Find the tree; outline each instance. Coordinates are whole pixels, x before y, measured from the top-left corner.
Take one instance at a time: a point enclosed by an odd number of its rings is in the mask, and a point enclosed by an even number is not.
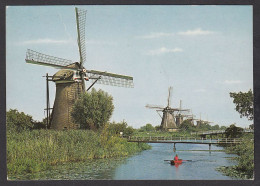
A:
[[[193,129],[194,128],[191,120],[185,120],[181,123],[180,128],[181,130],[185,131],[189,131]]]
[[[203,121],[199,121],[201,122],[199,126],[197,127],[201,130],[206,130],[204,131],[208,130],[211,130],[211,125],[207,122]]]
[[[155,130],[158,131],[162,130],[161,129],[161,127],[162,126],[159,125],[155,126]]]
[[[239,112],[240,116],[241,117],[245,116],[246,117],[250,120],[253,120],[253,98],[254,98],[252,90],[250,89],[249,91],[244,93],[240,91],[239,93],[231,92],[230,93],[230,97],[234,99],[233,102],[236,106],[235,110],[238,112]]]
[[[134,133],[134,128],[130,126],[128,126],[124,131],[124,135],[130,136],[131,135]]]
[[[213,126],[212,125],[211,130],[219,130],[220,128],[218,124],[217,124]]]
[[[91,92],[87,92],[83,93],[79,99],[75,102],[71,115],[75,122],[80,124],[80,128],[85,129],[97,129],[101,127],[106,123],[107,123],[112,115],[113,109],[114,111],[113,99],[110,95],[102,90],[97,91],[93,88]]]
[[[240,137],[242,135],[243,129],[239,127],[236,127],[235,124],[231,124],[228,128],[227,127],[225,131],[227,138],[231,137],[232,138]]]
[[[140,129],[144,131],[154,131],[155,129],[152,125],[148,123],[149,124],[145,124],[147,125],[141,127]]]
[[[108,132],[109,130],[110,134],[115,135],[113,134],[119,135],[121,131],[122,133],[123,131],[123,135],[129,136],[133,134],[135,129],[132,127],[127,125],[127,122],[123,121],[118,123],[113,122],[108,125]]]
[[[12,131],[21,132],[22,130],[29,129],[33,129],[34,125],[34,120],[33,122],[32,116],[28,115],[23,112],[18,112],[18,110],[14,109],[10,109],[6,114],[6,121],[7,129],[8,131]]]
[[[226,130],[227,127],[226,126],[222,126],[221,125],[220,130]]]
[[[117,123],[113,122],[109,124],[108,129],[109,130],[111,134],[120,134],[120,132],[124,132],[125,131],[127,127],[127,123],[124,121]]]
[[[252,125],[249,125],[249,129],[254,129],[254,124],[250,124]]]

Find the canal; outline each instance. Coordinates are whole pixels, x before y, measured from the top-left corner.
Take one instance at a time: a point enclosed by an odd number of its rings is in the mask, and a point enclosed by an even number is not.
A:
[[[234,165],[237,163],[230,158],[236,156],[232,154],[227,154],[223,151],[223,148],[212,145],[212,152],[207,151],[209,145],[199,144],[176,144],[177,151],[173,153],[173,144],[164,144],[156,143],[154,144],[150,144],[152,148],[130,157],[124,158],[95,160],[82,163],[67,163],[63,165],[56,166],[49,170],[35,174],[19,175],[10,179],[25,180],[49,180],[47,179],[56,180],[85,180],[98,179],[129,180],[229,180],[235,179],[221,174],[221,173],[215,170],[217,167]],[[180,159],[187,160],[191,160],[193,161],[184,162],[178,166],[169,165],[171,164],[167,161],[163,161],[172,159],[177,152]]]

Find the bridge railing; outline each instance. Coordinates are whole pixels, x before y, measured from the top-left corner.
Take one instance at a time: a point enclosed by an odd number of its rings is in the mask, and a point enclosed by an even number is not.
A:
[[[241,143],[242,141],[242,139],[238,138],[225,138],[213,139],[199,138],[181,137],[163,136],[146,136],[142,137],[138,136],[124,136],[125,139],[126,137],[128,141],[137,142],[173,142],[171,143],[178,142],[184,142],[203,143],[213,143],[217,144],[224,143]]]
[[[211,130],[209,131],[203,131],[195,132],[191,132],[191,135],[197,135],[195,134],[199,135],[203,135],[216,134],[224,134],[225,132],[225,130]],[[247,133],[251,133],[255,131],[252,129],[243,129],[243,132]]]

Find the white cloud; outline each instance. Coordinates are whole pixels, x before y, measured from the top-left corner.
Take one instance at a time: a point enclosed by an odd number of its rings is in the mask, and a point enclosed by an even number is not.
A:
[[[163,37],[167,37],[175,35],[174,33],[170,33],[160,32],[152,32],[154,33],[150,33],[149,35],[140,36],[139,38],[148,39],[159,38]]]
[[[193,91],[195,92],[206,92],[206,90],[202,88],[201,89],[197,89]]]
[[[200,29],[202,28],[196,28],[198,29],[183,31],[185,32],[178,32],[179,35],[186,35],[191,36],[200,35],[204,35],[215,34],[216,32],[205,30]]]
[[[30,40],[24,41],[19,44],[23,45],[27,45],[40,44],[70,44],[74,41],[70,40],[59,40],[44,38],[46,39],[40,39]]]
[[[173,53],[180,52],[184,51],[180,48],[169,49],[164,47],[157,49],[148,51],[146,54],[149,55],[159,55],[167,53]]]
[[[225,79],[224,84],[239,84],[243,82],[239,80],[238,80],[226,80]]]

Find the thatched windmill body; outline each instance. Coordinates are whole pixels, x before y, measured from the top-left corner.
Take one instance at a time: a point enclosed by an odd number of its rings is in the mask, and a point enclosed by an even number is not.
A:
[[[78,42],[79,54],[80,58],[79,62],[75,62],[68,60],[44,54],[28,49],[26,55],[26,62],[32,64],[48,66],[61,69],[56,73],[52,76],[46,76],[47,84],[47,122],[48,128],[57,129],[76,129],[80,126],[72,121],[71,114],[72,108],[75,101],[80,95],[82,93],[86,91],[85,85],[85,81],[92,80],[92,85],[86,90],[88,90],[96,83],[109,85],[116,86],[129,87],[133,87],[133,77],[122,75],[105,72],[94,70],[88,70],[83,66],[86,61],[85,34],[86,10],[75,8],[76,14],[77,31],[78,37]],[[54,104],[52,109],[52,113],[50,114],[49,102],[48,83],[49,80],[55,82],[56,86],[56,92]],[[50,119],[48,120],[48,115]]]
[[[161,129],[166,130],[168,130],[177,129],[178,127],[175,121],[175,119],[174,112],[179,111],[181,111],[180,108],[172,108],[170,105],[171,101],[171,97],[172,87],[169,87],[168,92],[167,105],[166,107],[155,105],[151,105],[147,104],[146,107],[152,109],[156,109],[156,110],[161,118],[162,118],[161,125]],[[188,111],[188,109],[182,109],[182,111]],[[159,112],[161,112],[163,113],[162,117]]]

